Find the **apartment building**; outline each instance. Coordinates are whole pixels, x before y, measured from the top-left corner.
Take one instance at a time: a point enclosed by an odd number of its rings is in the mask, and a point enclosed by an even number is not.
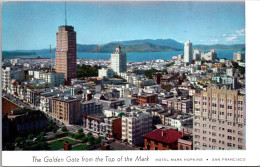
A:
[[[142,105],[148,103],[157,103],[158,99],[158,95],[156,94],[149,94],[146,93],[142,94],[135,94],[132,96],[138,99],[138,105]]]
[[[11,81],[14,80],[18,82],[20,82],[24,80],[25,78],[25,74],[23,69],[14,68],[8,67],[4,68],[2,68],[2,89],[3,89],[9,92],[10,84],[11,86]]]
[[[82,121],[82,115],[80,109],[80,99],[75,99],[69,96],[65,96],[63,97],[56,97],[52,98],[52,114],[51,112],[52,117],[68,125],[69,124],[80,124]]]
[[[138,111],[132,111],[122,116],[122,141],[126,141],[132,145],[140,145],[144,143],[143,135],[148,133],[152,131],[152,118],[150,114],[145,113]]]
[[[241,150],[246,148],[245,141],[246,138],[245,133],[246,119],[245,100],[245,96],[239,94],[238,90],[229,90],[214,88],[207,88],[207,90],[200,93],[195,94],[193,106],[194,110],[193,123],[193,145],[195,150]]]
[[[100,133],[101,135],[106,137],[109,138],[114,138],[120,140],[122,135],[121,134],[122,130],[121,125],[122,125],[121,122],[121,118],[113,117],[107,117],[109,118],[104,118],[104,123],[103,121],[100,125]]]

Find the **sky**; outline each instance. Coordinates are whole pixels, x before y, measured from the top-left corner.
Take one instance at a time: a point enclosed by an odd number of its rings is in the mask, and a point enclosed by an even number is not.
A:
[[[245,2],[188,2],[67,2],[67,24],[74,26],[77,36],[77,43],[82,44],[105,44],[114,41],[119,41],[143,39],[168,39],[170,38],[182,43],[189,40],[194,44],[245,44]],[[50,43],[54,47],[56,47],[56,35],[58,27],[65,24],[65,2],[3,2],[2,7],[2,50],[28,50],[49,48]]]

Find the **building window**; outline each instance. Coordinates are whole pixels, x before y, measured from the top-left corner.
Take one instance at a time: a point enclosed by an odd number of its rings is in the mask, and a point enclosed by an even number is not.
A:
[[[181,144],[180,149],[183,150],[183,145],[182,146]]]
[[[190,147],[186,146],[186,150],[189,150],[189,148]]]

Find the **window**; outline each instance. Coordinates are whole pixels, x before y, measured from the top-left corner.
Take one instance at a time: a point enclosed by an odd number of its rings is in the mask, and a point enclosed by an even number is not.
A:
[[[183,145],[180,145],[180,149],[183,150]]]
[[[230,129],[227,130],[228,133],[232,133],[232,130]]]
[[[228,109],[232,109],[232,106],[228,106]]]
[[[229,147],[232,147],[232,143],[227,143],[228,148]]]
[[[204,130],[203,129],[203,134],[206,134],[208,132]]]
[[[241,142],[243,141],[242,138],[238,138],[238,142],[242,143]]]
[[[186,150],[189,150],[189,148],[190,147],[186,146]]]
[[[227,136],[227,139],[232,140],[232,137],[231,136]]]

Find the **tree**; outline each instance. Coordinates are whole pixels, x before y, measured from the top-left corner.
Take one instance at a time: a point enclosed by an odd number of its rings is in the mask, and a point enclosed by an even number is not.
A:
[[[84,137],[80,139],[82,143],[84,143],[88,142],[88,138],[86,137]]]
[[[53,125],[51,124],[50,123],[47,127],[47,130],[50,131],[53,129]]]
[[[79,139],[85,137],[85,134],[83,133],[77,133],[75,136],[76,139]]]
[[[65,126],[64,125],[61,129],[61,131],[66,132],[67,131],[67,127]]]
[[[90,132],[88,132],[87,135],[88,138],[92,136],[93,138],[93,134]]]
[[[149,70],[146,70],[145,72],[145,76],[151,79],[152,79],[152,74],[157,72],[161,72],[153,68]]]
[[[52,131],[53,133],[57,133],[57,129],[55,127]]]
[[[14,150],[15,148],[14,144],[12,143],[7,142],[9,143],[5,144],[4,149],[5,150]]]
[[[83,129],[81,128],[82,129],[78,129],[78,133],[83,133]]]
[[[21,137],[17,137],[15,140],[15,143],[20,144],[21,144],[22,140],[22,138]]]
[[[29,140],[32,140],[34,136],[33,134],[29,134],[28,137]]]
[[[236,68],[236,70],[239,66],[237,62],[232,62],[233,69],[234,68]]]
[[[90,145],[93,145],[94,143],[95,138],[93,136],[89,136],[91,137],[88,137],[88,141]]]
[[[98,144],[101,143],[101,137],[97,137],[96,139],[95,137],[94,144]]]

